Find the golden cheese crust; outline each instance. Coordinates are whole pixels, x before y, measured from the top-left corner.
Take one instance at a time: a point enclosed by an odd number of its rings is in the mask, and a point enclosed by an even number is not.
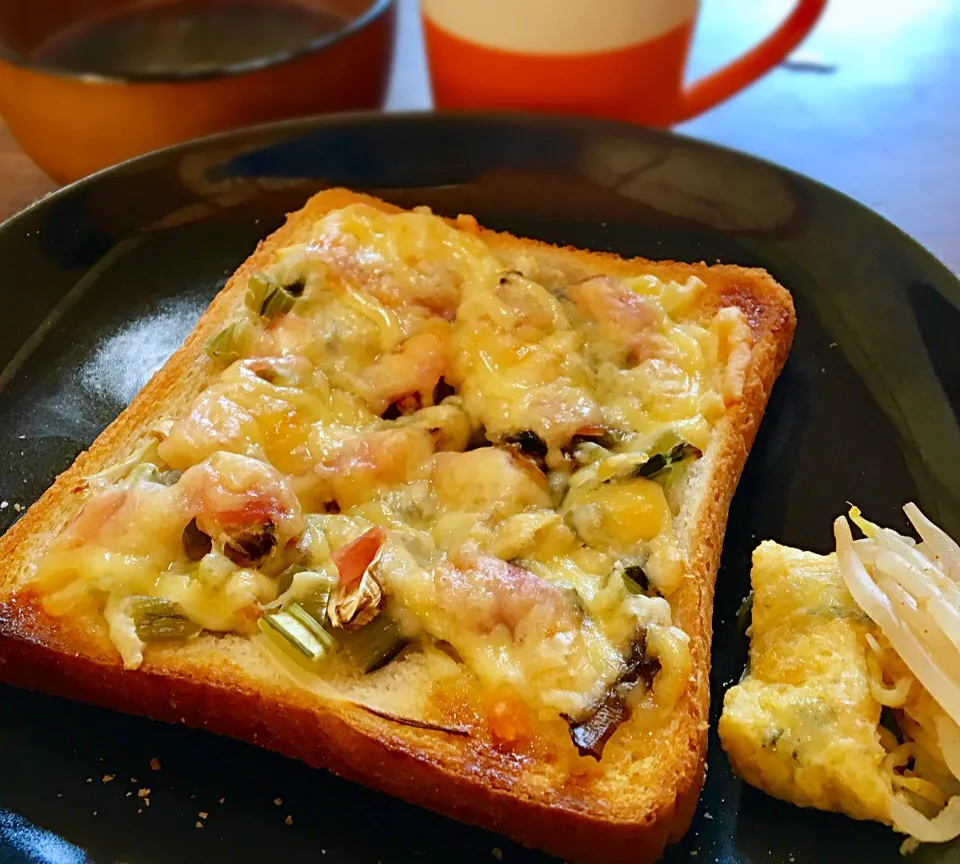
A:
[[[401,212],[387,203],[338,188],[318,193],[257,248],[211,304],[188,339],[119,416],[0,541],[0,680],[166,721],[183,723],[258,744],[461,820],[483,826],[574,861],[655,861],[666,843],[681,838],[692,820],[703,779],[707,729],[712,600],[729,504],[773,386],[787,357],[796,321],[791,296],[763,270],[647,261],[553,246],[477,228],[485,242],[501,257],[530,255],[574,278],[592,274],[626,277],[648,273],[668,281],[699,277],[708,286],[697,301],[705,312],[732,305],[742,309],[753,334],[753,347],[742,397],[715,426],[695,487],[685,490],[680,517],[685,577],[673,598],[677,624],[689,635],[694,668],[689,686],[657,735],[629,729],[612,742],[596,770],[574,770],[555,754],[549,733],[518,752],[502,750],[481,736],[453,735],[399,724],[352,705],[320,699],[276,677],[245,637],[206,634],[184,646],[153,650],[138,671],[126,671],[111,643],[62,619],[48,617],[24,585],[30,563],[39,558],[82,504],[81,479],[105,468],[130,449],[160,417],[178,416],[221,370],[203,349],[243,299],[249,277],[264,267],[276,250],[305,239],[312,223],[329,211],[360,201],[387,212]]]

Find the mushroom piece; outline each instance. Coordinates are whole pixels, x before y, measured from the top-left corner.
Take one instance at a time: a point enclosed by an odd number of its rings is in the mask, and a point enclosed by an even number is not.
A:
[[[276,528],[272,520],[268,519],[262,523],[249,526],[234,531],[228,530],[222,533],[220,538],[222,542],[224,554],[234,563],[241,567],[254,566],[271,553],[277,544]]]

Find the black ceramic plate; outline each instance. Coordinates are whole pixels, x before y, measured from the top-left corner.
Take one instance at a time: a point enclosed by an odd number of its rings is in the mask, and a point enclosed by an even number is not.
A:
[[[952,534],[960,533],[960,352],[960,285],[946,269],[897,229],[852,201],[807,179],[725,150],[672,135],[617,125],[529,118],[422,116],[331,118],[274,126],[178,147],[120,166],[57,193],[0,227],[0,266],[4,290],[0,338],[0,527],[6,528],[122,408],[192,327],[200,311],[259,240],[317,189],[336,183],[371,192],[401,205],[427,204],[444,213],[472,212],[486,225],[553,242],[632,255],[765,267],[793,292],[800,320],[793,352],[773,396],[732,508],[716,592],[712,720],[716,721],[724,690],[741,675],[748,646],[733,620],[748,586],[749,552],[764,537],[822,552],[831,548],[831,520],[850,501],[860,502],[877,521],[906,529],[900,506],[913,499]],[[267,752],[211,735],[0,686],[0,862],[408,862],[546,862],[546,857]],[[791,807],[746,787],[735,778],[711,733],[708,782],[688,838],[668,853],[669,861],[766,862],[897,862],[899,840],[884,827]],[[960,850],[931,847],[916,855],[915,862],[947,861]]]

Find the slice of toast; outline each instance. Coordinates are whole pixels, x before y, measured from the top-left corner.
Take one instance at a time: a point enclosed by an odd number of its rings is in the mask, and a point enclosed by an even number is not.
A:
[[[695,275],[707,285],[697,302],[704,312],[735,305],[742,311],[753,335],[742,395],[713,427],[708,447],[684,481],[675,523],[685,577],[670,599],[675,623],[688,633],[693,664],[689,684],[657,733],[631,734],[629,718],[598,764],[584,769],[569,742],[545,737],[521,753],[492,746],[488,737],[456,734],[400,723],[359,706],[306,691],[278,672],[245,636],[206,633],[186,643],[153,647],[139,670],[127,671],[111,641],[69,619],[47,616],[28,585],[31,568],[82,505],[83,479],[105,469],[131,450],[161,418],[178,418],[222,369],[205,353],[205,345],[244,302],[249,277],[263,268],[277,250],[308,239],[313,224],[326,213],[360,201],[388,213],[401,212],[387,203],[338,188],[319,193],[260,245],[219,293],[185,342],[124,411],[0,540],[0,680],[166,721],[185,723],[266,747],[463,821],[478,824],[574,861],[652,861],[685,833],[693,816],[703,779],[707,732],[712,598],[729,505],[775,380],[786,360],[796,323],[791,297],[764,270],[649,261],[555,246],[475,228],[505,266],[533,257],[541,268],[561,273],[570,282],[596,274],[625,278],[646,274],[681,283]],[[384,686],[402,690],[405,681],[399,676]]]

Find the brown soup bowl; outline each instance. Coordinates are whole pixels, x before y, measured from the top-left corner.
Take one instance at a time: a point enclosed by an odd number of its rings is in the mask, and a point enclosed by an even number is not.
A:
[[[215,132],[272,120],[326,112],[375,108],[382,105],[389,79],[396,26],[395,0],[18,0],[0,3],[0,110],[11,132],[29,156],[53,179],[65,183],[146,151]],[[181,31],[193,27],[193,56]],[[205,59],[197,61],[197,45]]]

